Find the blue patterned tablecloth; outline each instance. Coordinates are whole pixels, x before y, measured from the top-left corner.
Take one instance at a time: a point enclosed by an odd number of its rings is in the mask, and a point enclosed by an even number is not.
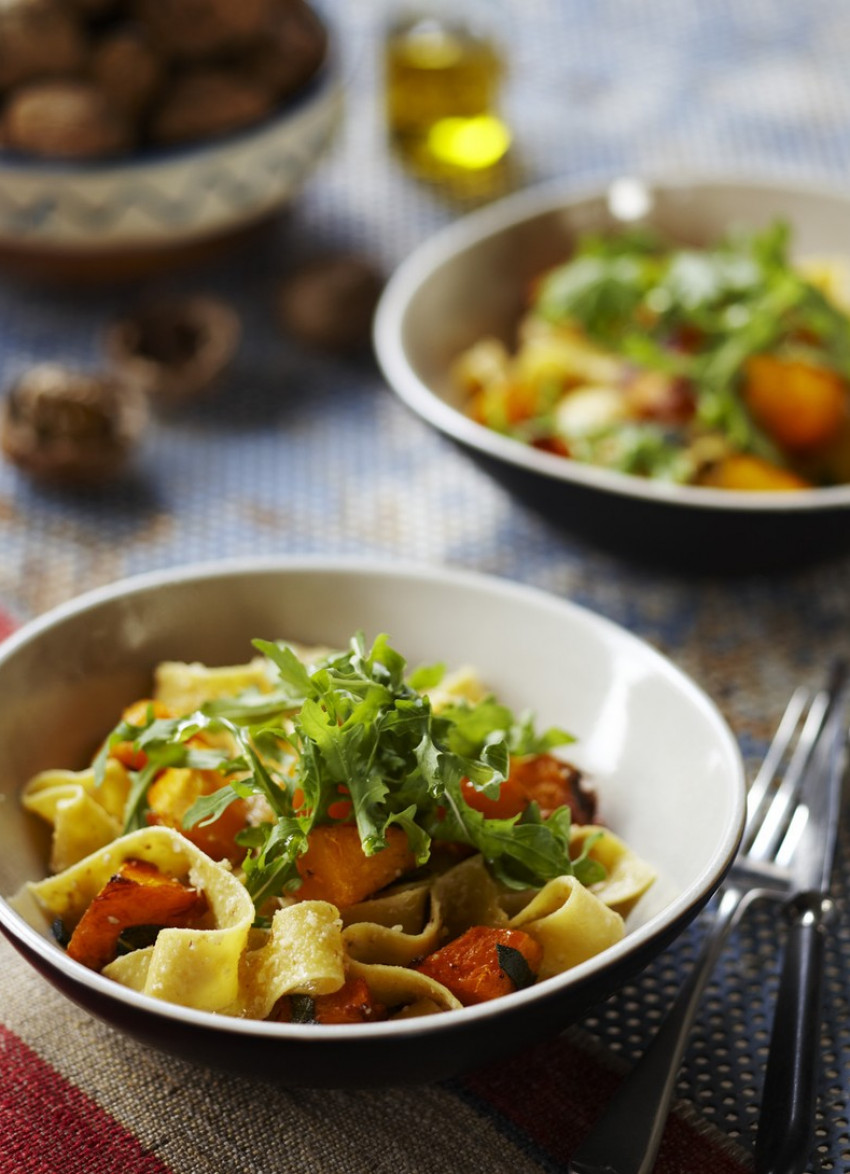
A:
[[[217,262],[168,278],[120,288],[44,288],[0,275],[0,374],[5,385],[32,362],[53,358],[86,367],[100,363],[104,325],[153,286],[217,292],[235,301],[243,316],[245,336],[237,361],[215,396],[188,409],[156,417],[131,476],[103,493],[64,495],[35,487],[7,463],[0,464],[0,605],[20,622],[83,590],[141,570],[227,556],[317,552],[395,557],[471,568],[525,581],[582,603],[635,631],[673,659],[714,697],[739,737],[747,760],[754,763],[795,684],[819,682],[827,657],[839,647],[850,653],[848,560],[769,577],[689,580],[634,567],[583,544],[520,505],[463,454],[401,406],[371,364],[337,361],[309,354],[284,336],[275,320],[275,285],[299,260],[338,246],[367,252],[388,270],[462,209],[402,172],[386,148],[380,107],[379,32],[385,8],[374,0],[325,4],[336,29],[348,81],[344,130],[303,194],[270,235]],[[510,74],[504,98],[526,181],[566,176],[580,186],[625,172],[716,172],[845,183],[850,175],[850,16],[841,0],[682,3],[678,0],[505,0],[501,7],[510,32]],[[679,1083],[679,1094],[746,1148],[752,1145],[775,982],[778,936],[773,917],[755,915],[739,931],[709,992]],[[829,954],[818,1130],[811,1170],[848,1170],[850,935],[843,920]],[[700,930],[695,926],[637,981],[586,1020],[588,1029],[628,1059],[638,1055],[693,956]],[[850,884],[846,850],[835,884],[841,904]]]

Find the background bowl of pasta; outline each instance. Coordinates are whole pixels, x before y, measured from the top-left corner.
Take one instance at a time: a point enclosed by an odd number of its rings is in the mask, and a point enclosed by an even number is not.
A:
[[[522,499],[565,528],[620,555],[685,571],[726,573],[792,566],[846,552],[850,546],[850,369],[843,354],[846,320],[846,259],[850,254],[850,203],[845,193],[766,180],[674,177],[655,181],[624,178],[580,192],[562,180],[525,190],[467,216],[426,241],[401,265],[385,289],[376,317],[374,345],[389,385],[416,414],[461,446]],[[833,414],[821,446],[813,434],[778,439],[750,392],[751,360],[761,364],[761,388],[794,426],[810,411],[786,386],[760,352],[778,349],[782,370],[809,375],[829,396]],[[774,246],[786,249],[787,269],[806,277],[805,297],[821,317],[827,296],[837,350],[826,373],[815,333],[795,318],[781,334],[789,304],[762,280],[765,269],[776,275]],[[681,254],[672,277],[645,278],[658,241]],[[707,262],[708,250],[739,236],[748,255],[726,253]],[[579,257],[581,264],[553,279],[552,270]],[[693,441],[683,455],[678,437],[685,428]]]
[[[0,832],[0,929],[41,975],[87,1011],[145,1043],[196,1061],[247,1072],[275,1072],[283,1083],[308,1086],[382,1085],[445,1078],[559,1031],[637,972],[690,922],[722,879],[736,851],[743,822],[745,787],[738,744],[711,700],[682,672],[637,638],[595,614],[529,587],[464,572],[365,562],[299,559],[202,565],[140,576],[85,595],[32,622],[0,646],[0,755],[4,764]],[[219,667],[250,663],[256,637],[343,649],[358,630],[370,641],[385,632],[411,668],[441,662],[464,678],[468,668],[514,714],[532,712],[538,728],[560,727],[576,739],[562,751],[599,798],[595,820],[616,835],[650,869],[654,882],[622,908],[623,929],[607,946],[563,970],[492,999],[431,1014],[390,1014],[364,1022],[255,1018],[203,1000],[199,971],[160,974],[165,985],[140,986],[125,974],[117,981],[63,948],[31,893],[65,876],[62,900],[74,901],[123,860],[138,869],[138,844],[153,832],[165,855],[190,855],[192,884],[209,889],[217,917],[215,885],[238,886],[232,865],[212,862],[176,832],[149,824],[78,859],[88,849],[72,840],[92,835],[92,818],[71,824],[51,880],[49,817],[97,794],[73,788],[126,707],[151,693],[153,672],[161,662]],[[360,969],[372,983],[391,971],[405,984],[416,958]],[[164,935],[203,932],[171,927],[145,949],[132,947],[117,963],[148,956]],[[231,922],[218,926],[198,952],[221,948]],[[231,921],[245,899],[228,891],[220,902]],[[146,765],[129,757],[122,741],[121,760],[143,773]],[[239,983],[251,969],[243,958],[237,965]],[[135,846],[116,855],[115,845],[128,840]],[[321,903],[291,903],[284,913]],[[101,786],[112,787],[111,766]]]

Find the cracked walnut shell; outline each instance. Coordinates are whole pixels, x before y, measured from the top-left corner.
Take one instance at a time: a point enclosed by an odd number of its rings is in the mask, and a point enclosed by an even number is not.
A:
[[[32,367],[10,389],[0,408],[0,447],[9,460],[36,479],[66,485],[94,485],[112,478],[122,469],[144,430],[147,418],[146,402],[141,394],[108,375],[77,372],[58,364],[45,363]]]
[[[241,339],[241,321],[235,310],[218,298],[199,296],[164,299],[145,306],[117,322],[106,332],[105,347],[109,361],[122,379],[129,382],[162,405],[175,404],[189,399],[209,388],[232,360]]]

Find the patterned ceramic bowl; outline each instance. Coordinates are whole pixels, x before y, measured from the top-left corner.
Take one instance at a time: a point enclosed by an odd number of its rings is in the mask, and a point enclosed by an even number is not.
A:
[[[207,142],[167,149],[141,151],[127,160],[84,163],[37,160],[0,151],[0,255],[61,261],[77,258],[166,251],[216,239],[258,222],[290,200],[304,184],[331,140],[342,112],[342,85],[337,67],[330,58],[308,87],[280,111],[249,129]]]

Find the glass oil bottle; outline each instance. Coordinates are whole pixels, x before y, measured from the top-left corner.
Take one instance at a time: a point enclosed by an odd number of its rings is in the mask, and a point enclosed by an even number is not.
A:
[[[502,51],[491,29],[464,10],[462,3],[451,8],[437,5],[401,12],[387,27],[384,45],[386,119],[391,143],[407,166],[422,178],[483,190],[500,186],[512,136],[497,107],[505,68]]]

